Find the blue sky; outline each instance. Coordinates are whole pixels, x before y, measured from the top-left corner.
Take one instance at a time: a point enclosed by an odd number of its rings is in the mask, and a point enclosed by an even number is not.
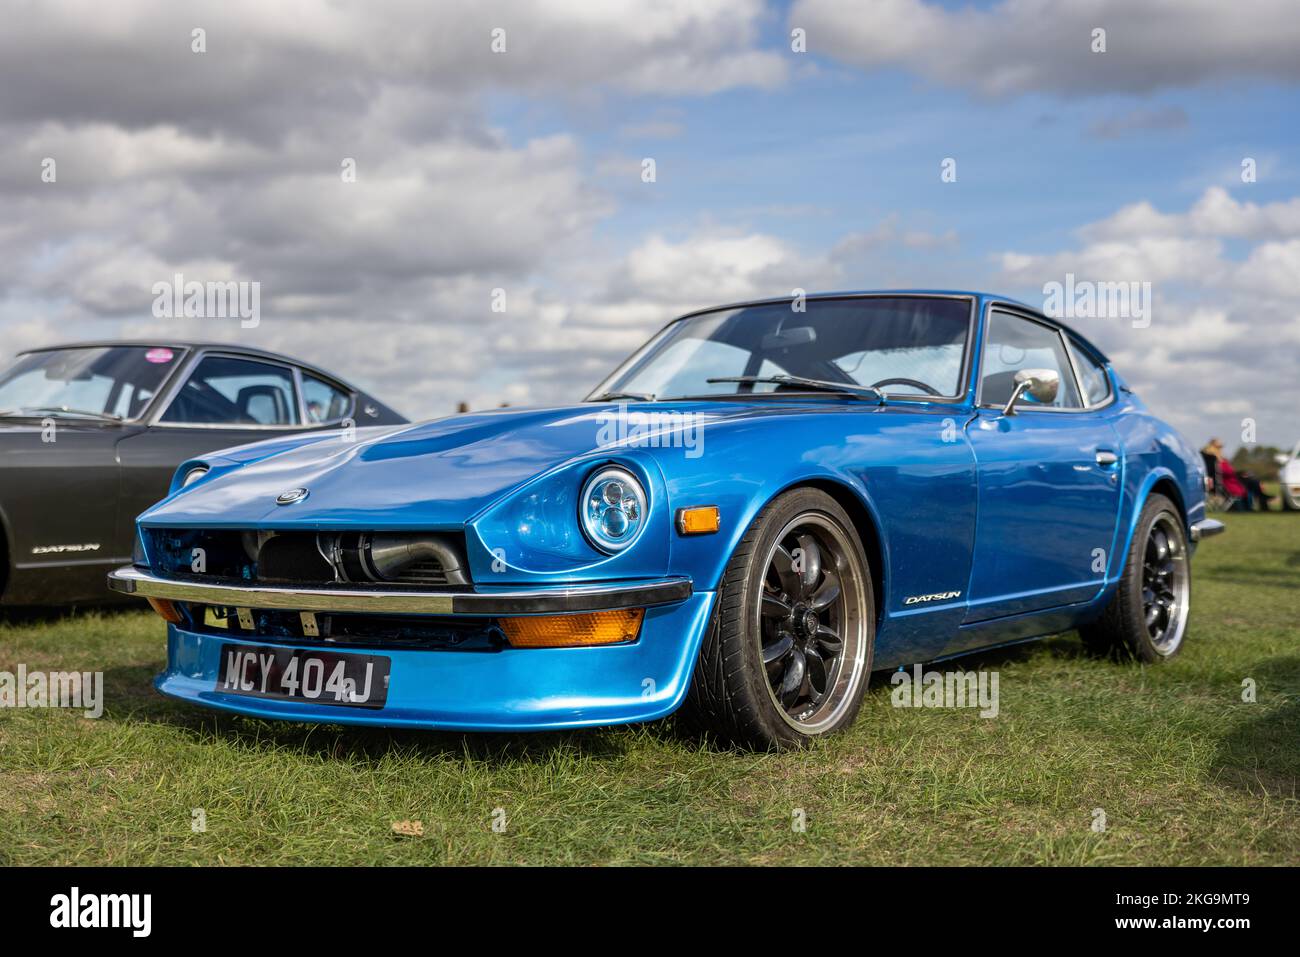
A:
[[[1300,127],[1300,105],[1295,88],[1243,81],[1142,95],[1109,95],[1068,100],[1038,95],[996,100],[935,86],[895,70],[867,73],[846,69],[809,53],[807,65],[788,87],[774,90],[740,89],[707,96],[610,98],[596,116],[572,101],[541,103],[504,96],[492,105],[491,118],[517,140],[561,132],[578,135],[592,164],[606,154],[645,155],[657,160],[658,183],[643,189],[638,181],[615,184],[621,204],[618,216],[601,225],[613,241],[633,244],[649,230],[689,232],[705,221],[763,230],[815,249],[897,213],[919,228],[958,231],[960,267],[976,277],[988,274],[988,258],[1005,250],[1039,251],[1067,245],[1080,225],[1104,218],[1122,206],[1144,200],[1169,211],[1185,208],[1209,186],[1220,185],[1259,204],[1287,199],[1296,193],[1295,145]],[[1160,114],[1180,110],[1185,125],[1098,135],[1097,126],[1136,114]],[[1240,162],[1246,155],[1258,159],[1263,174],[1255,184],[1240,183]],[[940,163],[946,156],[958,160],[958,182],[940,182]],[[676,127],[641,136],[626,127]],[[877,285],[876,276],[863,275],[862,285]]]

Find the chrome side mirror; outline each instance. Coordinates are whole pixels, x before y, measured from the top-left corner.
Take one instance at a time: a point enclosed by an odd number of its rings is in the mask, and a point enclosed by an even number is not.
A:
[[[1015,404],[1023,395],[1027,394],[1036,401],[1043,404],[1050,404],[1057,398],[1061,379],[1056,371],[1048,369],[1027,369],[1018,371],[1014,378],[1016,386],[1002,413],[1007,416],[1015,415]]]

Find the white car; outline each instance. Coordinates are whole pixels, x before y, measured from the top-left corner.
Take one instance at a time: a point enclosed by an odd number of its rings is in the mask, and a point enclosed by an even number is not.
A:
[[[1298,442],[1289,455],[1282,454],[1277,456],[1277,461],[1280,466],[1279,475],[1280,491],[1283,510],[1300,510],[1300,442]]]

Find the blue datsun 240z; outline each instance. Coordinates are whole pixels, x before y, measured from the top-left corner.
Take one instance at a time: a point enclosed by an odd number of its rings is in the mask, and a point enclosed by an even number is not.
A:
[[[698,724],[741,746],[792,747],[851,723],[872,670],[929,661],[1077,627],[1090,648],[1158,663],[1179,651],[1187,628],[1193,543],[1224,526],[1205,517],[1202,460],[1172,428],[1150,414],[1100,352],[1076,333],[1020,304],[979,293],[883,292],[772,300],[701,311],[673,321],[578,405],[551,409],[506,409],[384,429],[297,435],[205,456],[180,466],[169,497],[140,516],[136,560],[109,576],[113,589],[145,596],[170,625],[162,693],[210,707],[269,718],[454,729],[549,729],[653,720],[684,706]]]

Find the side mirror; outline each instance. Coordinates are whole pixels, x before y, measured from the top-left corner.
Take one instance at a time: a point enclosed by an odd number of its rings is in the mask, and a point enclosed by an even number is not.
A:
[[[1015,415],[1015,403],[1024,395],[1028,395],[1038,403],[1049,404],[1056,400],[1060,384],[1060,377],[1056,371],[1047,369],[1027,369],[1018,371],[1014,378],[1016,386],[1002,413],[1007,416]]]
[[[1285,453],[1275,454],[1274,459],[1278,465],[1287,465],[1291,458]]]

